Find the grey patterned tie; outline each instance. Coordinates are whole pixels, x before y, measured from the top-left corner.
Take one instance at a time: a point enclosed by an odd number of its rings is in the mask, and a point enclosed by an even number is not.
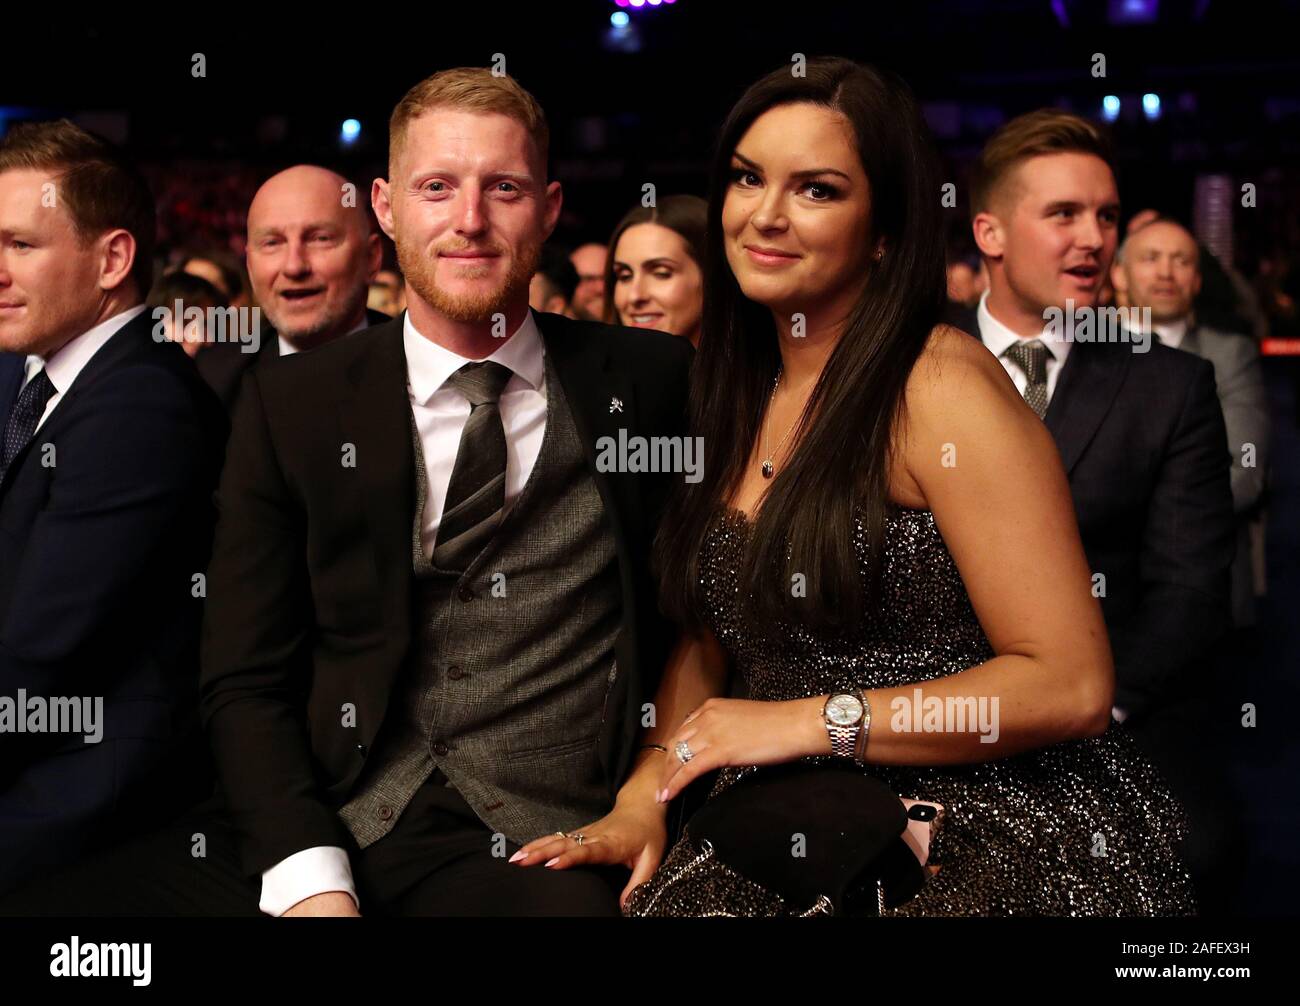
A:
[[[447,381],[471,403],[471,413],[462,432],[432,556],[433,564],[442,570],[465,571],[495,531],[502,516],[505,498],[506,438],[498,404],[500,396],[513,372],[494,361],[466,364]]]
[[[43,367],[22,388],[12,407],[4,429],[2,454],[0,452],[0,480],[4,476],[13,460],[31,439],[49,400],[57,391]]]
[[[1027,379],[1024,398],[1040,419],[1044,418],[1048,406],[1046,368],[1046,362],[1051,351],[1038,340],[1019,341],[1007,349],[1004,354],[1022,370]]]

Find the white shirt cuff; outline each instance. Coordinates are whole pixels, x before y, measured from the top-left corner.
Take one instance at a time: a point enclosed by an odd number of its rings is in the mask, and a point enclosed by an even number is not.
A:
[[[1112,706],[1112,716],[1115,722],[1122,724],[1128,716],[1128,712],[1117,706]]]
[[[290,856],[263,872],[259,907],[262,912],[275,917],[281,916],[300,901],[318,894],[335,891],[347,893],[359,907],[347,853],[342,847],[322,846],[305,849]]]

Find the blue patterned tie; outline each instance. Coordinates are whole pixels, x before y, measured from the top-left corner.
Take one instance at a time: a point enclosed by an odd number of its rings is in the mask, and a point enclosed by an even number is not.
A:
[[[24,386],[15,401],[4,428],[3,451],[0,455],[0,479],[3,479],[12,461],[31,439],[50,398],[57,392],[43,367]]]

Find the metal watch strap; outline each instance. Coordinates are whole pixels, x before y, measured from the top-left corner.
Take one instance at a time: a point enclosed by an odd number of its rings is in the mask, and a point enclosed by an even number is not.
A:
[[[827,723],[827,729],[831,739],[833,754],[838,757],[854,757],[856,741],[860,726],[838,726]]]

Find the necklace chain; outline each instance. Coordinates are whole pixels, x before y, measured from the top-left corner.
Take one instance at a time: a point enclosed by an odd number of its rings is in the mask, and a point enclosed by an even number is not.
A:
[[[775,449],[767,453],[761,464],[761,472],[764,478],[772,478],[775,472],[774,459],[775,454],[779,453],[786,440],[799,421],[800,415],[796,417],[778,443]],[[783,367],[778,372],[769,402],[769,415],[771,411],[783,372]],[[765,418],[763,433],[763,440],[767,441],[767,423]]]

